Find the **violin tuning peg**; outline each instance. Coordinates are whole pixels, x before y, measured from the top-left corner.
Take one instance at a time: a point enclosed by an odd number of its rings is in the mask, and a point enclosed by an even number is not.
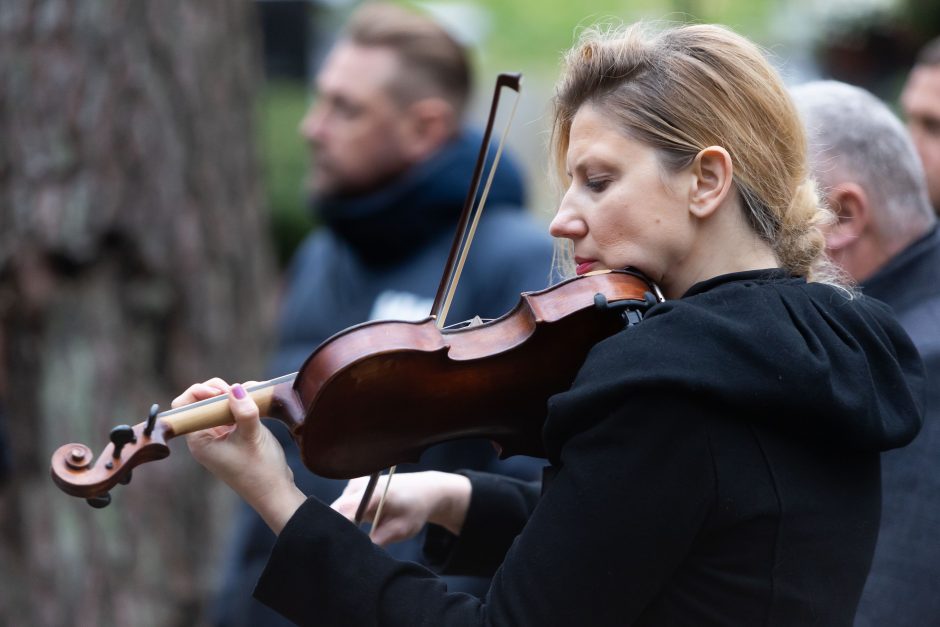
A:
[[[144,435],[147,437],[150,437],[154,429],[156,421],[159,411],[159,404],[152,404],[149,413],[147,421],[147,425],[144,431]]]
[[[109,435],[110,440],[114,446],[113,458],[117,459],[120,458],[121,452],[125,445],[136,442],[136,437],[132,427],[127,425],[119,425],[112,429]]]
[[[106,507],[111,503],[111,498],[110,493],[106,492],[102,494],[94,497],[87,498],[86,501],[90,506],[94,508],[99,509]]]
[[[127,485],[131,482],[132,476],[132,471],[128,470],[118,481],[121,485]]]

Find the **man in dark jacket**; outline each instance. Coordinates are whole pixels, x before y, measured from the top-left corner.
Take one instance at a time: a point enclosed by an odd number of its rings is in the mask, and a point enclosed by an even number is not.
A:
[[[814,173],[828,202],[837,215],[837,222],[828,229],[827,244],[830,255],[859,283],[863,292],[889,304],[921,353],[927,367],[929,396],[923,429],[910,446],[882,454],[883,506],[877,548],[855,622],[859,626],[917,626],[935,624],[940,618],[940,597],[936,590],[940,575],[940,344],[940,233],[927,194],[922,166],[900,122],[878,99],[860,89],[836,82],[817,82],[793,89],[794,96],[808,130]]]
[[[927,182],[928,193],[935,210],[940,214],[940,36],[929,42],[921,51],[909,75],[902,94],[900,103],[907,121],[907,126],[924,166]]]
[[[480,136],[461,129],[461,118],[470,90],[470,71],[464,51],[433,21],[400,8],[378,5],[358,11],[325,61],[316,80],[318,97],[302,121],[299,131],[312,147],[311,204],[323,226],[305,240],[290,266],[280,318],[277,343],[268,371],[272,377],[297,370],[315,347],[337,331],[370,319],[423,319],[430,311],[479,150]],[[492,319],[510,311],[523,291],[548,287],[551,262],[551,241],[546,231],[523,210],[524,192],[521,175],[510,159],[503,159],[497,174],[447,321],[458,322],[478,316]],[[276,538],[247,506],[240,515],[217,620],[222,625],[276,625],[288,623],[249,597]],[[488,441],[444,444],[427,451],[419,464],[400,470],[473,468],[535,479],[543,463],[528,459],[497,460]],[[284,446],[299,487],[328,503],[339,497],[345,483],[314,476],[301,465],[295,445]],[[455,576],[448,583],[452,589],[481,593],[487,589],[487,579]],[[388,548],[398,558],[418,560],[421,538]],[[287,442],[285,429],[278,430],[281,440]]]

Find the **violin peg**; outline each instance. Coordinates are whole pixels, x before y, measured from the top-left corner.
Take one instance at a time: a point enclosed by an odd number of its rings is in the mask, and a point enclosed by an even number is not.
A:
[[[94,497],[87,498],[86,501],[90,506],[97,509],[101,509],[108,506],[111,502],[111,498],[110,493],[106,492],[102,494]]]
[[[143,434],[147,437],[150,437],[153,431],[159,411],[159,405],[155,403],[151,406],[148,417],[146,427]]]
[[[132,476],[132,471],[128,470],[118,481],[121,485],[127,485],[131,482]]]
[[[136,442],[136,436],[132,427],[128,425],[119,425],[112,429],[109,435],[110,440],[114,446],[113,457],[116,459],[120,458],[123,447],[128,444]]]

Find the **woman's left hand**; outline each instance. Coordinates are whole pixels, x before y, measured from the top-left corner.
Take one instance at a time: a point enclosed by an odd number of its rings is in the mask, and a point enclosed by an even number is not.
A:
[[[383,546],[408,539],[416,535],[428,522],[443,526],[455,535],[460,535],[470,502],[472,484],[468,478],[458,474],[433,471],[398,474],[388,491],[382,518],[378,526],[373,526],[370,536],[375,543]],[[353,522],[368,481],[366,476],[349,481],[344,491],[331,507]],[[381,493],[385,492],[388,480],[388,475],[382,477],[363,513],[363,520],[370,522],[374,520]]]
[[[230,386],[222,379],[214,378],[202,383],[194,384],[172,402],[174,408],[229,392],[229,408],[235,420],[235,425],[220,426],[193,433],[186,436],[188,446],[195,459],[228,485],[259,513],[277,535],[307,497],[294,484],[292,472],[287,464],[282,447],[270,431],[260,421],[258,407],[240,384]]]

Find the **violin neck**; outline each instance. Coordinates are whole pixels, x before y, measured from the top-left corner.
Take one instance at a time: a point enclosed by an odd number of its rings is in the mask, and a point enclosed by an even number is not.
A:
[[[163,424],[167,438],[183,435],[218,426],[233,424],[234,419],[229,409],[229,394],[222,395],[160,413],[156,418]],[[258,405],[261,416],[282,419],[290,428],[296,417],[296,403],[291,401],[294,396],[292,385],[297,373],[292,373],[246,388],[246,392]]]

